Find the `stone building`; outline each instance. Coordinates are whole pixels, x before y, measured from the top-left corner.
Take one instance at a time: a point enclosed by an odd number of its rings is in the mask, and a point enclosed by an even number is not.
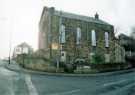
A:
[[[74,14],[56,10],[55,9],[54,7],[48,8],[49,7],[44,7],[41,17],[39,25],[39,49],[42,49],[46,51],[46,55],[48,55],[48,59],[49,58],[53,60],[59,60],[60,62],[69,63],[74,63],[78,60],[86,61],[84,62],[87,63],[117,63],[117,60],[115,60],[117,56],[115,51],[117,47],[116,44],[113,25],[110,24],[100,19],[98,14],[96,12],[95,17],[91,17]]]

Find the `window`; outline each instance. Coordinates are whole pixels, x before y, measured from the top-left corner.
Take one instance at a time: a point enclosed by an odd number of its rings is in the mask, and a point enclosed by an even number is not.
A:
[[[108,32],[105,32],[105,47],[109,47],[109,36]]]
[[[92,46],[96,46],[96,35],[95,30],[92,30],[91,32],[91,36]]]
[[[61,29],[60,40],[61,43],[65,43],[66,42],[65,37],[65,26],[63,25],[61,25]]]
[[[64,45],[61,45],[60,48],[60,50],[64,50]]]
[[[66,60],[66,52],[65,51],[61,51],[61,60],[60,58],[61,62],[65,62]]]
[[[76,36],[76,44],[80,44],[81,38],[81,30],[78,26]]]
[[[61,56],[64,56],[64,53],[62,53]]]
[[[21,54],[21,47],[17,47],[16,50],[16,54]]]
[[[24,54],[28,54],[28,48],[27,47],[23,47],[22,50],[23,55]]]

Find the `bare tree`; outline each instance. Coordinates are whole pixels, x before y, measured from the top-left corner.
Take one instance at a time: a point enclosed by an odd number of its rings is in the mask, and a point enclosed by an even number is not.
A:
[[[135,28],[134,26],[131,30],[131,32],[130,37],[134,39],[135,39]]]

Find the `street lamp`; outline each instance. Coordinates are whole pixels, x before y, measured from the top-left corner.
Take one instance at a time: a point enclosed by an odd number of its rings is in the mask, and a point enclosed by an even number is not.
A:
[[[11,28],[9,32],[9,65],[11,63],[11,59],[10,55],[11,57],[12,44],[12,33],[14,29],[14,17],[11,17],[10,20],[11,20],[10,23],[10,28]]]
[[[58,50],[59,48],[59,44],[57,43],[52,43],[51,47],[53,51],[54,50]],[[57,54],[56,61],[56,72],[60,71],[59,70],[59,58]]]
[[[11,62],[11,58],[10,57],[11,53],[12,41],[12,31],[10,31],[9,38],[9,65]]]

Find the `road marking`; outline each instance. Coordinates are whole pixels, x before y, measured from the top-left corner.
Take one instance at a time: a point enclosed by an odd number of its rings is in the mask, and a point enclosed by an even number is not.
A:
[[[76,92],[79,92],[80,90],[81,89],[76,89],[74,90],[68,91],[59,93],[49,94],[50,95],[68,95],[72,94]]]
[[[120,84],[129,80],[122,80],[120,81],[108,83],[103,84],[103,86],[112,86],[110,85]]]
[[[28,87],[29,93],[29,95],[38,95],[37,91],[31,80],[31,76],[27,74],[25,76],[25,81]]]

